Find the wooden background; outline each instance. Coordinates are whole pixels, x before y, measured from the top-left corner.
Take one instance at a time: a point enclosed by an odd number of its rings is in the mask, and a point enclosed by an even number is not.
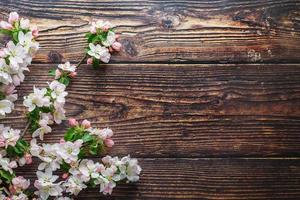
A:
[[[85,65],[80,68],[79,75],[68,89],[67,115],[80,119],[88,118],[96,126],[101,127],[110,126],[115,132],[114,140],[116,144],[109,154],[123,156],[127,154],[139,158],[143,171],[140,182],[136,184],[122,184],[116,189],[111,198],[98,194],[98,189],[88,190],[80,194],[78,199],[122,199],[126,200],[163,199],[300,199],[300,193],[300,0],[158,0],[83,0],[79,1],[71,0],[0,0],[0,18],[4,19],[10,11],[16,11],[39,25],[41,49],[30,67],[31,71],[19,89],[19,95],[24,96],[31,92],[33,85],[43,86],[52,79],[46,75],[48,70],[65,61],[78,62],[82,56],[85,43],[84,34],[88,29],[90,20],[97,18],[110,20],[117,26],[117,30],[122,33],[122,43],[124,47],[120,54],[113,56],[111,64],[104,65],[97,71]],[[25,125],[25,110],[20,97],[14,113],[1,122],[22,129]],[[46,142],[57,142],[68,126],[64,125],[54,127],[54,132],[46,137]],[[20,169],[18,173],[34,178],[36,166]]]

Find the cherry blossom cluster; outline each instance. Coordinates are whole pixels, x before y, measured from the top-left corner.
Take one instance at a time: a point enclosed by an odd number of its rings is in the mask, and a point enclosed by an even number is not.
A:
[[[118,42],[120,35],[114,33],[113,26],[110,22],[106,21],[98,20],[97,21],[93,21],[91,25],[90,32],[86,34],[86,37],[89,44],[88,43],[87,53],[90,57],[87,60],[87,64],[91,64],[95,67],[99,66],[99,62],[101,61],[105,63],[108,63],[111,57],[111,53],[120,51],[122,46],[120,42]]]
[[[139,180],[139,176],[141,169],[136,159],[133,159],[128,156],[122,158],[106,156],[100,162],[96,162],[86,159],[88,156],[101,154],[105,152],[105,148],[113,146],[113,142],[111,138],[113,134],[112,130],[108,128],[102,129],[92,128],[89,121],[85,120],[80,124],[74,119],[70,119],[69,123],[72,127],[68,129],[63,139],[61,139],[60,143],[52,144],[44,144],[41,146],[37,144],[35,138],[31,142],[31,150],[32,155],[37,157],[43,161],[38,167],[37,178],[34,185],[38,190],[34,193],[42,199],[47,199],[51,196],[76,195],[82,190],[88,187],[99,187],[99,191],[105,194],[111,194],[113,189],[116,185],[116,183],[125,180],[128,182],[134,182]],[[63,170],[65,172],[60,179],[60,177],[52,174],[59,169]]]
[[[121,181],[132,182],[138,181],[142,169],[138,164],[137,159],[132,158],[128,155],[122,158],[106,156],[98,161],[88,157],[102,155],[106,152],[106,148],[110,148],[115,144],[112,139],[113,131],[108,128],[101,129],[91,127],[89,120],[84,120],[80,123],[74,118],[69,119],[69,128],[59,143],[51,144],[38,144],[36,136],[43,140],[45,134],[52,131],[51,124],[59,124],[66,119],[64,107],[67,95],[66,88],[70,82],[77,74],[76,70],[86,57],[85,55],[81,62],[76,66],[69,63],[59,64],[57,69],[53,69],[48,73],[55,78],[44,88],[33,87],[33,92],[24,98],[23,104],[28,110],[27,116],[28,124],[23,132],[0,124],[0,200],[44,200],[48,199],[63,200],[70,200],[82,190],[88,187],[99,187],[99,191],[104,194],[111,194],[114,187]],[[13,107],[13,103],[17,98],[15,89],[24,79],[23,71],[29,71],[27,67],[31,62],[33,56],[38,49],[39,45],[34,38],[38,36],[38,29],[31,25],[28,19],[20,18],[18,14],[14,12],[9,15],[8,22],[0,21],[1,32],[12,38],[0,52],[0,115],[4,116],[6,113],[10,113]],[[99,60],[106,63],[110,60],[111,52],[120,51],[121,44],[117,41],[118,37],[114,32],[110,23],[98,20],[92,23],[91,29],[87,36],[89,44],[86,54],[89,55],[87,62],[95,67],[99,65]],[[37,178],[34,182],[35,192],[29,189],[30,181],[21,176],[17,176],[13,169],[32,163],[32,157],[38,158],[41,162],[38,167]],[[22,139],[28,127],[31,132],[33,138],[30,143]],[[61,177],[54,173],[58,170],[65,172]]]
[[[16,11],[9,14],[8,21],[0,21],[0,33],[1,33],[9,37],[11,40],[7,42],[4,48],[0,49],[0,116],[4,117],[6,113],[11,113],[14,106],[14,102],[17,98],[15,87],[19,85],[24,79],[24,71],[29,71],[27,67],[31,62],[34,55],[39,47],[39,43],[34,40],[38,35],[38,30],[36,26],[31,25],[29,19],[20,18]]]
[[[65,111],[64,107],[65,103],[65,97],[69,94],[65,90],[69,83],[71,79],[76,76],[76,66],[67,62],[64,64],[59,64],[58,69],[50,70],[50,75],[53,75],[56,79],[49,83],[47,88],[38,89],[34,85],[33,92],[24,98],[23,105],[28,108],[29,113],[27,115],[28,119],[30,122],[30,128],[33,137],[39,136],[42,141],[45,133],[49,133],[53,130],[48,126],[54,123],[60,124],[65,118]]]

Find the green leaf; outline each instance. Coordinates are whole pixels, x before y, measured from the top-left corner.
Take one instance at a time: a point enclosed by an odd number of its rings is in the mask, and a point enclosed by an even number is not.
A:
[[[12,35],[12,31],[11,30],[1,29],[0,28],[0,33],[8,35]]]
[[[51,76],[55,76],[55,73],[56,69],[51,69],[48,74]]]
[[[65,141],[73,141],[75,134],[75,127],[71,128],[69,128],[65,134],[64,137]]]
[[[88,133],[85,133],[81,139],[84,141],[82,142],[88,142],[93,140],[95,138]]]
[[[13,32],[12,36],[15,43],[18,43],[19,42],[18,35],[19,32],[17,31],[18,32]]]
[[[12,174],[9,172],[4,170],[0,170],[0,174],[2,181],[3,179],[6,183],[10,184],[8,183],[12,183],[11,182],[14,177],[14,174]]]
[[[67,86],[68,86],[70,82],[70,78],[66,76],[62,76],[62,77],[58,79],[59,82]]]
[[[0,100],[2,100],[6,98],[6,96],[1,90],[0,92]]]
[[[97,69],[99,65],[100,65],[99,60],[94,57],[93,58],[93,68],[96,69]]]
[[[61,165],[60,166],[63,171],[68,172],[69,172],[70,167],[71,168],[69,164],[64,161],[63,161]]]

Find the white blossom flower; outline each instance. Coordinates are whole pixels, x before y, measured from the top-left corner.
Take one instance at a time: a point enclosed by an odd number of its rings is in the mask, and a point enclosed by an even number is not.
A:
[[[27,19],[21,18],[20,21],[20,28],[23,29],[29,29],[30,27],[30,23],[29,19]]]
[[[22,63],[23,63],[23,61],[27,55],[26,55],[27,53],[23,46],[20,44],[19,43],[16,45],[11,41],[9,41],[6,46],[6,48],[4,48],[4,52],[9,56],[10,65],[13,70],[18,70],[19,68],[19,64]]]
[[[50,98],[49,96],[45,96],[47,92],[47,88],[39,89],[35,87],[34,88],[34,93],[29,94],[29,96],[25,97],[24,96],[24,101],[23,103],[25,107],[28,107],[28,109],[30,112],[33,111],[36,107],[49,107],[50,105]]]
[[[66,96],[69,94],[65,91],[66,87],[65,85],[61,83],[56,80],[55,80],[53,81],[49,84],[49,88],[52,90],[51,95],[51,97],[57,101],[59,103],[65,103],[65,96]]]
[[[78,195],[79,192],[84,189],[87,188],[87,187],[80,178],[79,178],[75,176],[70,176],[66,182],[64,184],[65,189],[66,187],[66,192],[70,193],[74,195]]]
[[[107,37],[105,41],[102,41],[102,44],[107,47],[112,46],[112,44],[116,41],[116,37],[114,32],[113,31],[109,31],[107,35]]]
[[[0,82],[6,84],[6,85],[10,83],[12,83],[12,79],[11,74],[10,76],[8,69],[9,71],[8,67],[9,67],[6,63],[5,59],[1,58],[0,59]]]
[[[110,54],[108,49],[107,48],[100,45],[99,44],[95,45],[93,43],[89,43],[89,47],[90,49],[87,53],[91,56],[97,58],[95,59],[100,59],[102,62],[107,63],[109,62],[111,54],[110,56]]]
[[[66,62],[65,64],[59,64],[58,67],[59,68],[63,70],[64,71],[71,72],[75,72],[76,70],[76,66],[75,65],[71,65],[70,62]]]
[[[46,169],[45,173],[41,172],[42,171],[37,171],[36,175],[37,173],[38,180],[35,181],[34,186],[39,190],[34,193],[37,195],[43,200],[49,199],[47,198],[50,196],[59,196],[62,194],[63,190],[61,185],[59,184],[61,183],[54,183],[59,177],[55,175],[53,175],[51,170],[47,169]]]
[[[11,101],[4,99],[5,100],[0,100],[0,115],[4,116],[6,113],[11,113],[14,106],[14,105]]]
[[[37,51],[39,47],[39,42],[38,44],[35,40],[34,42],[34,36],[33,38],[32,32],[27,32],[25,35],[21,30],[18,35],[19,42],[26,50],[28,52],[32,55],[33,54]]]
[[[90,180],[90,178],[97,178],[101,175],[99,175],[100,171],[104,170],[104,166],[102,164],[96,163],[95,163],[91,160],[89,160],[85,159],[81,161],[78,168],[79,171],[82,176],[81,178],[86,181],[86,182]]]
[[[64,104],[62,103],[60,103],[56,101],[55,100],[54,105],[55,110],[53,114],[54,120],[57,124],[60,124],[62,121],[63,120],[66,118],[65,113]]]
[[[82,140],[76,140],[74,143],[69,141],[66,142],[59,145],[59,151],[57,151],[57,153],[65,162],[70,164],[72,162],[76,162],[78,158],[78,155],[80,151],[80,148],[83,142]]]
[[[1,168],[5,170],[6,171],[10,172],[12,175],[13,171],[11,165],[10,167],[10,162],[9,158],[4,158],[0,153],[0,164]]]
[[[11,127],[4,127],[3,132],[2,130],[2,135],[5,140],[6,146],[5,144],[6,148],[9,146],[15,146],[16,144],[16,143],[20,137],[20,130],[9,128]]]
[[[36,137],[39,136],[41,140],[43,140],[44,134],[49,133],[52,131],[51,127],[47,125],[52,124],[53,124],[52,118],[53,118],[51,114],[47,113],[42,113],[41,116],[41,118],[39,122],[40,128],[37,129],[33,132],[32,137]]]

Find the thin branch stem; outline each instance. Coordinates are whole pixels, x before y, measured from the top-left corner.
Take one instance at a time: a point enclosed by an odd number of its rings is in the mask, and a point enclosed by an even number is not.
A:
[[[28,121],[25,128],[24,129],[21,134],[20,137],[21,138],[25,135],[31,124],[31,123],[32,122]],[[87,54],[85,54],[83,58],[77,63],[76,68],[77,68],[83,63],[87,56]]]

